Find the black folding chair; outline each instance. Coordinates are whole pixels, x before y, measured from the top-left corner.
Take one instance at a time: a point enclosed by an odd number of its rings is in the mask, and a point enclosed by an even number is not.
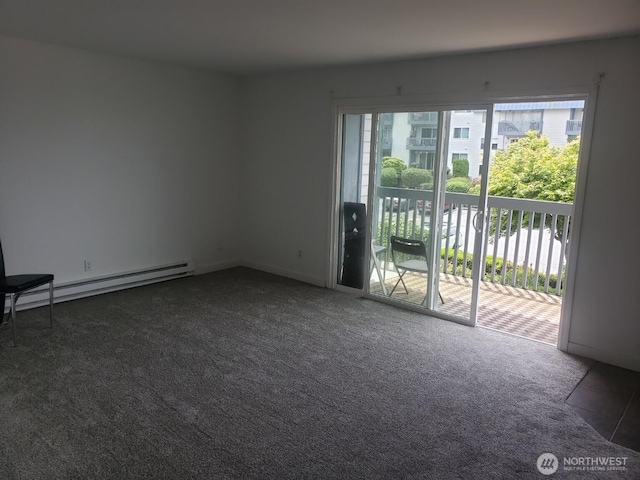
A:
[[[398,280],[389,294],[390,297],[395,290],[401,282],[408,295],[408,291],[403,278],[406,272],[413,272],[430,274],[426,244],[420,240],[404,238],[403,237],[391,236],[390,241],[392,261],[399,277]],[[443,305],[445,303],[442,296],[438,290],[439,297]],[[404,256],[401,261],[397,260],[399,255]],[[427,294],[421,303],[426,303]]]

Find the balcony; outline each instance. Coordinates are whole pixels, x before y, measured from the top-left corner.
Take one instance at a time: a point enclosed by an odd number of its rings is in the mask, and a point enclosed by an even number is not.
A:
[[[392,113],[382,113],[381,116],[381,123],[383,127],[392,127],[394,123],[394,114]]]
[[[435,151],[437,143],[437,138],[422,138],[408,137],[406,143],[406,148],[412,150],[428,150]]]
[[[408,123],[414,125],[437,125],[438,121],[438,112],[410,112],[408,116]]]
[[[565,134],[568,136],[577,136],[581,134],[582,122],[582,120],[567,120]]]
[[[553,345],[557,343],[562,298],[554,295],[520,290],[511,286],[482,282],[480,286],[480,301],[477,325]],[[439,280],[439,290],[446,303],[439,306],[439,312],[465,318],[469,315],[472,283],[470,279],[441,273]],[[400,288],[393,293],[392,298],[418,305],[424,299],[426,278],[418,275],[406,274],[404,278],[409,294]],[[383,295],[378,278],[372,278],[370,290],[373,294]],[[392,289],[397,277],[393,278],[393,273],[389,271],[385,282],[388,293]]]
[[[572,209],[572,204],[489,196],[488,202],[489,213],[494,219],[492,233],[485,238],[484,257],[479,264],[485,269],[481,276],[478,324],[487,327],[553,344],[557,341],[567,248]],[[445,300],[444,304],[437,307],[439,312],[468,318],[471,294],[471,273],[475,236],[473,225],[477,216],[478,197],[474,195],[447,192],[445,196],[445,210],[440,244],[441,254],[439,289]],[[429,239],[430,208],[434,192],[393,188],[379,188],[378,209],[374,224],[376,229],[375,244],[386,246],[390,235]],[[420,305],[425,295],[425,277],[407,274],[405,278],[409,293],[396,289],[392,297]],[[373,272],[370,291],[382,294],[382,282],[390,292],[395,282],[391,258],[381,258],[383,282]]]
[[[523,136],[529,131],[533,131],[542,132],[542,121],[499,121],[498,126],[498,134],[501,135],[514,137]]]

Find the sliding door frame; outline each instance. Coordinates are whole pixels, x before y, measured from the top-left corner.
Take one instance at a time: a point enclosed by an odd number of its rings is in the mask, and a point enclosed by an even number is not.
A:
[[[347,113],[370,113],[375,117],[380,113],[399,111],[435,111],[469,109],[487,109],[487,132],[491,127],[489,120],[496,103],[577,100],[585,100],[583,124],[574,198],[569,252],[566,271],[566,283],[563,296],[557,348],[563,351],[568,351],[571,318],[584,203],[585,199],[591,143],[595,120],[599,82],[595,84],[568,87],[503,91],[485,91],[471,94],[406,95],[371,97],[348,97],[332,99],[333,146],[332,153],[333,176],[331,186],[329,224],[327,243],[329,252],[326,265],[326,285],[330,288],[348,292],[397,306],[397,302],[385,297],[371,296],[367,281],[362,291],[338,285],[335,273],[338,243],[337,234],[340,217],[340,190],[341,166],[342,116]],[[447,320],[470,325],[458,318],[434,310],[428,314]],[[475,326],[479,296],[476,291],[472,300],[472,319]],[[407,304],[402,304],[402,308],[424,313],[425,309]],[[488,183],[488,161],[483,163],[483,175]],[[488,216],[483,214],[482,222],[483,230],[487,228]],[[368,214],[367,237],[371,231],[371,218]],[[370,168],[373,168],[375,151],[372,147]],[[369,175],[369,190],[375,180],[374,175]],[[372,196],[368,195],[368,209],[372,207]],[[368,241],[366,254],[370,256],[370,241]],[[484,155],[491,154],[485,144]],[[490,143],[490,133],[484,139]],[[372,141],[375,132],[372,124]]]
[[[407,103],[399,102],[395,96],[389,104],[362,105],[357,103],[355,106],[335,104],[334,155],[334,173],[332,189],[332,208],[330,250],[328,266],[328,285],[333,289],[355,293],[384,303],[388,303],[425,314],[432,315],[469,326],[475,326],[478,303],[478,294],[473,295],[468,318],[458,317],[417,305],[413,305],[370,293],[369,271],[367,267],[366,281],[361,290],[339,284],[337,272],[340,244],[339,236],[341,216],[342,162],[344,139],[344,129],[343,120],[346,115],[372,115],[371,124],[368,195],[367,200],[367,212],[374,212],[374,206],[378,165],[377,132],[377,121],[380,114],[404,112],[438,112],[438,145],[437,150],[438,164],[434,186],[433,212],[437,212],[437,218],[430,227],[437,229],[434,238],[440,238],[439,230],[442,226],[442,207],[444,203],[444,186],[446,167],[446,154],[443,150],[444,139],[449,133],[448,129],[449,125],[445,126],[444,117],[448,112],[456,110],[485,110],[490,121],[493,104],[476,102],[429,103],[418,101]],[[488,168],[491,138],[490,132],[491,124],[487,123],[483,147],[484,153],[483,169]],[[367,214],[367,235],[365,245],[365,258],[368,264],[371,255],[372,215]],[[438,277],[431,276],[427,288],[427,297],[433,301],[437,296]],[[439,262],[434,261],[439,245],[439,240],[430,244],[431,265],[439,267]],[[479,270],[474,267],[472,274],[473,290],[478,290],[480,275]],[[474,259],[481,259],[484,242],[476,241]],[[482,188],[485,198],[480,200],[480,207],[486,206],[487,185]],[[483,183],[487,182],[487,176],[483,174]],[[483,236],[482,230],[475,235]],[[480,225],[485,226],[484,220]]]

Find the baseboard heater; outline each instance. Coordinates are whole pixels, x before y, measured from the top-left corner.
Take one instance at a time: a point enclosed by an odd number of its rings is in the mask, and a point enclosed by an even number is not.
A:
[[[194,275],[193,261],[187,261],[141,269],[133,271],[85,279],[58,284],[54,283],[54,302],[57,303],[110,292],[186,277]],[[22,294],[17,305],[17,310],[23,310],[48,305],[49,299],[48,285]],[[5,304],[5,314],[10,309]],[[9,304],[8,300],[4,303]]]

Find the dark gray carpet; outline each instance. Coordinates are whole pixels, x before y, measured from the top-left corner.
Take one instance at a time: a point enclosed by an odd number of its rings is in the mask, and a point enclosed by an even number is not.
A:
[[[640,478],[640,454],[605,441],[563,402],[587,370],[590,362],[563,354],[549,346],[485,330],[466,327],[240,267],[230,270],[56,305],[53,331],[48,329],[46,308],[20,312],[19,347],[11,348],[9,329],[0,330],[0,479],[253,478],[402,478],[483,479],[542,478],[535,464],[540,453],[550,452],[559,457],[627,457],[627,471],[577,473],[560,470],[550,478]]]

